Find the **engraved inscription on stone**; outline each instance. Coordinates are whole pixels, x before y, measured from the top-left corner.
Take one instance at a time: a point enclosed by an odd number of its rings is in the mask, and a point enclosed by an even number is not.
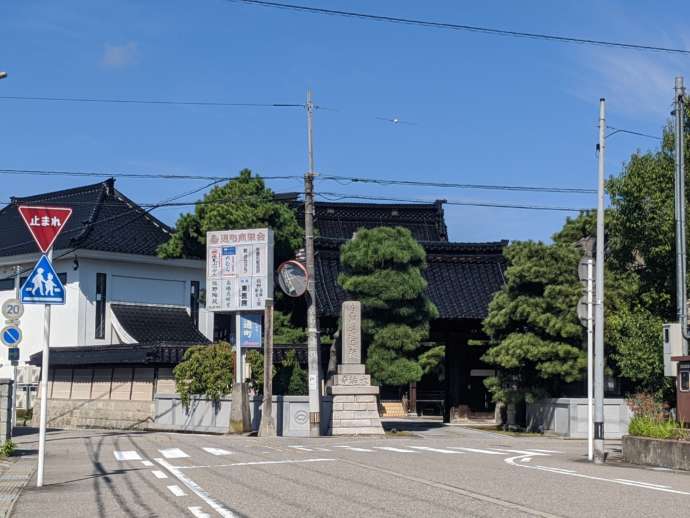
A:
[[[369,386],[369,375],[343,375],[341,379],[342,379],[342,385]]]
[[[354,301],[343,302],[342,309],[342,345],[343,349],[342,360],[344,364],[361,364],[361,306],[360,302]]]

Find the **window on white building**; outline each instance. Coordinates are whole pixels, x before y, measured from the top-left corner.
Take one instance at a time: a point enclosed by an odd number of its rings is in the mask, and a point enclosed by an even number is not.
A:
[[[106,303],[106,285],[107,275],[104,273],[96,273],[96,302],[95,325],[95,338],[100,339],[105,338]]]
[[[193,321],[195,327],[198,327],[199,317],[200,285],[200,281],[191,281],[190,288],[190,314]]]

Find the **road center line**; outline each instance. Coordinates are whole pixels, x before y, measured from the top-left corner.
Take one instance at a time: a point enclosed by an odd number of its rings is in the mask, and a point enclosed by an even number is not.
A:
[[[236,516],[233,512],[211,497],[206,491],[193,481],[187,477],[177,468],[168,463],[167,461],[161,458],[157,458],[154,460],[166,469],[189,489],[200,498],[223,518],[236,518]]]
[[[455,447],[451,446],[448,448],[453,449],[461,450],[474,453],[488,454],[491,455],[504,455],[504,453],[496,451],[480,449],[476,448],[464,447]]]
[[[383,446],[374,446],[375,450],[376,449],[401,453],[417,453],[413,450],[399,448]]]
[[[260,465],[283,464],[308,463],[336,461],[338,459],[332,458],[314,458],[312,459],[292,459],[272,461],[254,461],[231,463],[226,464],[210,465],[175,466],[171,466],[176,469],[181,470],[209,468],[217,468],[226,467],[245,466]]]

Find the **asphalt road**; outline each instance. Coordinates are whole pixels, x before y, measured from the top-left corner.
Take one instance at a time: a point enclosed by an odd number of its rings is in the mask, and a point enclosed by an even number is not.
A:
[[[377,516],[576,517],[601,517],[682,516],[690,509],[690,474],[629,466],[614,459],[602,468],[586,462],[584,442],[541,437],[516,437],[455,427],[431,427],[421,424],[413,434],[386,438],[279,438],[275,439],[166,433],[119,433],[100,431],[49,432],[44,487],[37,490],[34,479],[24,490],[11,515],[19,518],[54,517],[203,517]],[[18,437],[20,448],[35,448],[36,435]]]

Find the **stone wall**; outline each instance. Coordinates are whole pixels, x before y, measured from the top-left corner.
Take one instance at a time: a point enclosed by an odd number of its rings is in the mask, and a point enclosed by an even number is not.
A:
[[[553,398],[527,404],[527,425],[532,430],[541,430],[572,438],[582,439],[587,438],[587,398]],[[604,402],[605,434],[605,439],[619,439],[627,433],[631,413],[624,399],[620,398],[606,398]]]
[[[656,439],[629,436],[623,437],[623,453],[625,461],[634,464],[647,465],[682,470],[690,470],[690,441],[683,441]]]
[[[145,430],[150,428],[154,421],[154,401],[108,400],[82,400],[48,399],[48,428],[63,428],[67,429],[88,428],[96,428],[130,430]],[[40,398],[37,397],[34,408],[32,425],[38,427],[40,418]]]
[[[0,444],[2,444],[12,436],[12,391],[13,381],[8,379],[0,379]]]

